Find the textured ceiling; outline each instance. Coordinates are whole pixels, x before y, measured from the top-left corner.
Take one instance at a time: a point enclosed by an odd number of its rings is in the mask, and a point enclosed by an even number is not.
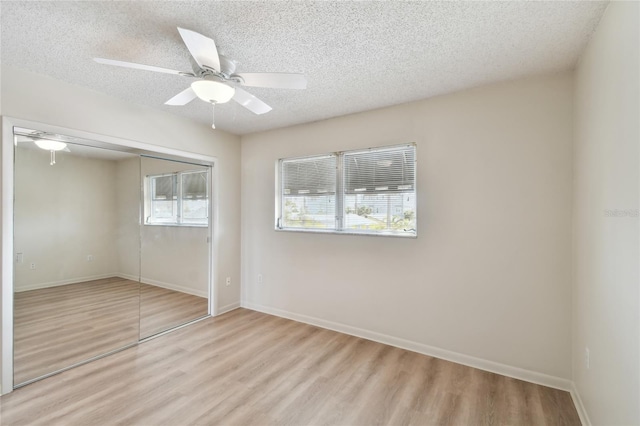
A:
[[[238,72],[303,72],[308,78],[308,90],[294,90],[246,88],[274,108],[271,112],[258,117],[233,102],[216,107],[216,127],[237,135],[328,118],[416,100],[496,81],[572,69],[606,7],[607,2],[332,2],[259,2],[167,1],[107,2],[85,1],[63,2],[1,1],[1,63],[48,75],[54,78],[90,88],[125,100],[182,115],[207,124],[211,121],[210,106],[198,99],[183,107],[164,106],[164,102],[188,86],[192,80],[184,77],[101,65],[92,61],[92,57],[105,57],[191,72],[188,52],[176,30],[177,26],[194,30],[214,39],[220,52],[238,61]]]

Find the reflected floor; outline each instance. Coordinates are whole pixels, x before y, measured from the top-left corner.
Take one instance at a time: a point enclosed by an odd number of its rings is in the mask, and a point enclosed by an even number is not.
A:
[[[82,361],[136,342],[142,338],[158,333],[207,314],[207,299],[115,277],[98,280],[15,293],[14,322],[14,383],[19,384]]]
[[[207,298],[200,297],[147,284],[140,284],[140,339],[145,338],[166,330],[207,315],[208,313],[208,302]]]

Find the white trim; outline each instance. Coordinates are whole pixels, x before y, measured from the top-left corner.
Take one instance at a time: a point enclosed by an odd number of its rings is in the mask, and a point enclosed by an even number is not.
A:
[[[124,278],[119,276],[119,274],[113,273],[108,274],[103,274],[84,277],[81,277],[58,281],[30,284],[22,286],[20,289],[15,289],[16,293],[35,290],[54,287],[85,282],[110,278],[117,277]]]
[[[217,315],[220,315],[231,311],[237,309],[241,307],[239,302],[235,302],[235,303],[230,304],[220,307],[217,312]]]
[[[13,220],[14,151],[13,138],[13,124],[3,116],[2,123],[2,282],[1,286],[2,316],[1,338],[2,342],[0,381],[0,389],[3,394],[11,392],[13,388],[13,275],[14,271]]]
[[[590,426],[592,425],[588,416],[587,412],[581,399],[580,395],[574,382],[572,382],[572,388],[570,391],[571,397],[580,419],[582,426]]]
[[[209,252],[208,255],[209,261],[207,297],[208,297],[208,313],[211,317],[217,315],[218,285],[216,281],[219,261],[218,258],[219,254],[220,240],[219,224],[218,220],[219,216],[219,201],[218,186],[219,178],[218,171],[219,167],[216,159],[210,169],[209,178],[209,218],[208,248]]]
[[[301,322],[385,344],[423,354],[509,377],[569,392],[573,389],[573,384],[570,380],[512,366],[455,352],[440,348],[380,333],[322,319],[255,304],[244,301],[241,307]]]

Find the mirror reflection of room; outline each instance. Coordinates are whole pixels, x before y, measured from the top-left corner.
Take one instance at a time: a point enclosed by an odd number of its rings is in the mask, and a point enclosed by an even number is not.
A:
[[[141,229],[141,240],[140,337],[145,338],[208,314],[209,250],[210,241],[209,212],[209,167],[142,156],[141,161],[141,171],[143,182],[143,223]]]
[[[14,248],[16,254],[14,284],[14,384],[20,384],[88,359],[137,342],[139,333],[139,290],[138,285],[139,245],[137,231],[132,234],[123,231],[123,223],[138,223],[138,213],[131,214],[125,204],[129,203],[137,210],[138,198],[126,199],[122,188],[139,187],[139,157],[132,154],[16,135],[15,162]],[[118,272],[125,261],[134,267],[132,279],[123,278]],[[125,173],[123,166],[126,162],[132,168]]]
[[[16,255],[14,279],[14,384],[20,385],[93,358],[136,344],[140,340],[208,315],[209,311],[210,255],[210,167],[147,157],[132,153],[71,143],[62,137],[37,137],[26,131],[16,136],[15,159],[14,251]]]

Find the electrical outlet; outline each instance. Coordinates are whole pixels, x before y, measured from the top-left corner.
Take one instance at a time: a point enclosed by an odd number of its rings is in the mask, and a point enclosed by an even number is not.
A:
[[[590,351],[588,347],[586,347],[585,350],[585,356],[584,360],[585,364],[585,368],[588,370],[590,369]]]
[[[230,286],[231,284],[231,277],[227,277],[226,280],[226,286]]]
[[[30,263],[29,269],[34,270],[36,269],[36,263],[32,262],[33,263]]]
[[[258,274],[257,279],[258,284],[263,284],[263,278],[262,274]]]
[[[23,253],[17,253],[16,256],[16,262],[18,263],[22,263],[24,262],[24,258]]]
[[[87,256],[87,261],[89,262],[93,262],[94,260],[94,256],[90,254],[88,255]]]

